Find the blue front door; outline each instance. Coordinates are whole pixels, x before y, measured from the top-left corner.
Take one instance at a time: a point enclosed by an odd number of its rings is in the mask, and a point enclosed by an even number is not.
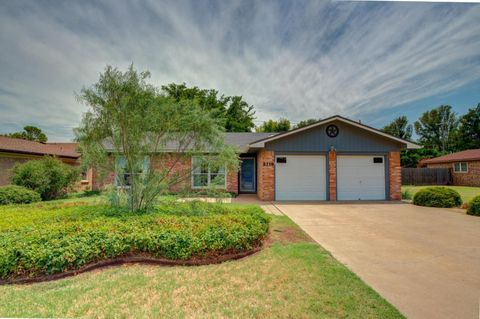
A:
[[[240,192],[245,192],[254,193],[256,189],[256,184],[255,186],[256,181],[255,172],[255,158],[243,158],[241,163],[240,176]]]

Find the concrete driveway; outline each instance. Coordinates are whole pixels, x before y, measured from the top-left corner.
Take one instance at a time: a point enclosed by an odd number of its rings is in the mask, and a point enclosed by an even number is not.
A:
[[[276,207],[293,220],[337,259],[344,264],[409,318],[479,318],[480,278],[480,218],[466,215],[454,210],[419,207],[408,204],[300,204],[275,203]]]

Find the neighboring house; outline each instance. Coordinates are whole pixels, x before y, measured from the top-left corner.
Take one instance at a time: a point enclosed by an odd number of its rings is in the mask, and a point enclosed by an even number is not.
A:
[[[214,183],[231,192],[238,194],[248,193],[257,195],[260,200],[377,200],[401,200],[401,181],[400,150],[405,149],[421,148],[418,145],[395,137],[360,123],[338,116],[334,116],[304,127],[279,134],[265,133],[226,133],[226,143],[237,147],[241,161],[240,172],[213,170],[207,167],[197,167],[197,159],[177,154],[171,154],[177,160],[173,170],[188,170],[192,176],[177,188],[201,189]],[[162,162],[171,160],[164,155],[152,154],[148,162],[154,169],[162,166]],[[115,183],[115,174],[111,173],[106,184]],[[103,186],[95,183],[96,188]]]
[[[55,156],[65,163],[74,166],[78,166],[80,155],[77,151],[77,143],[43,143],[21,139],[0,136],[0,185],[4,185],[11,184],[11,170],[16,163],[23,163],[32,160],[39,159],[46,155]],[[91,189],[91,180],[92,174],[91,170],[88,170],[82,173],[82,179],[77,188],[82,190],[87,189]]]
[[[421,166],[431,168],[447,168],[450,170],[453,182],[453,185],[472,186],[480,186],[480,149],[471,149],[463,151],[421,161]]]

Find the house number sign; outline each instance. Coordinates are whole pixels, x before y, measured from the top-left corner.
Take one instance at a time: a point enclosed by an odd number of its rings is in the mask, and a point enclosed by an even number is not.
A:
[[[263,162],[263,166],[266,167],[270,166],[274,166],[274,163],[272,162]]]

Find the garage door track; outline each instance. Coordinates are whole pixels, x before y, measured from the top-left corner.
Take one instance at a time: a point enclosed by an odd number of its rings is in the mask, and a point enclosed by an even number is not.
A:
[[[480,218],[466,215],[454,210],[421,207],[405,204],[297,204],[277,203],[276,206],[293,220],[336,258],[353,271],[409,318],[479,318],[480,276]]]

